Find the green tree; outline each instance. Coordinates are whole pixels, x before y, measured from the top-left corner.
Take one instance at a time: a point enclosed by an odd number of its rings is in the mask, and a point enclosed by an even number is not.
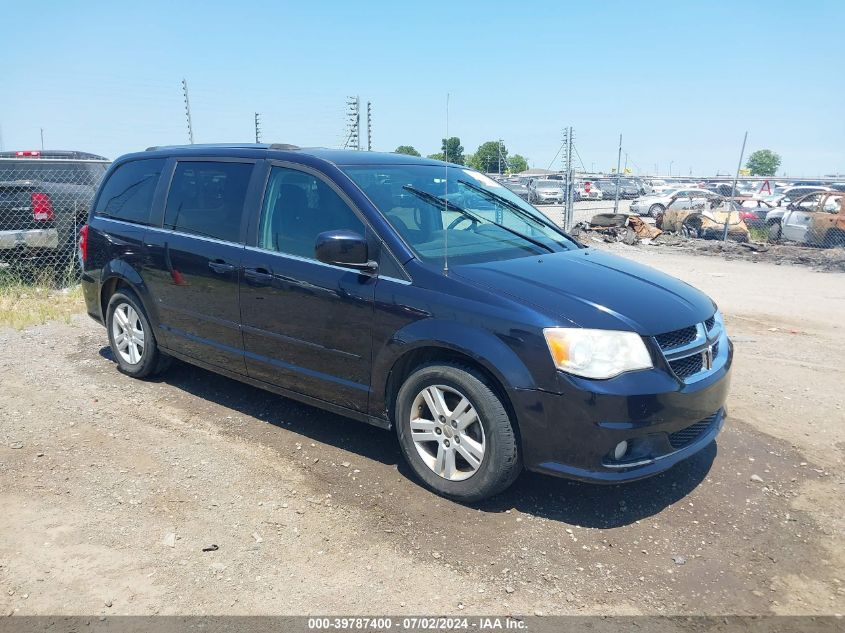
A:
[[[781,163],[781,157],[776,153],[768,149],[763,149],[753,152],[749,157],[745,167],[750,170],[751,175],[768,176],[775,176],[777,170]]]
[[[494,172],[500,173],[508,170],[508,153],[506,147],[498,141],[489,141],[480,145],[473,157],[473,168],[483,172],[491,173]]]
[[[441,161],[445,160],[445,156],[441,151],[440,153],[436,153],[428,155],[427,158],[437,160],[441,160]]]
[[[526,159],[522,156],[518,154],[513,154],[508,160],[508,165],[510,172],[515,173],[519,173],[528,169],[528,164]]]
[[[399,145],[394,151],[394,153],[408,155],[418,157],[422,155],[412,146],[408,145]]]
[[[465,164],[464,148],[461,144],[459,137],[452,137],[442,139],[441,153],[447,158],[444,159],[449,162],[462,165]]]

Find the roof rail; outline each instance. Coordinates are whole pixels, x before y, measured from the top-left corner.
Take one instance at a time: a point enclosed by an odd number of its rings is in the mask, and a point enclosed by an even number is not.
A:
[[[154,146],[147,147],[145,151],[151,151],[173,149],[208,148],[252,149],[290,150],[297,150],[301,147],[291,144],[276,143],[272,144],[246,143],[209,143],[207,144],[172,145]]]

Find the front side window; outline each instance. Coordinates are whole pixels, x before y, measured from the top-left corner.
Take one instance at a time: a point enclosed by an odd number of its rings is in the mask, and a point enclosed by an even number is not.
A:
[[[176,167],[167,201],[164,222],[164,228],[211,238],[235,242],[241,241],[241,223],[248,184],[253,168],[253,163],[199,161],[193,162],[180,161]]]
[[[425,165],[354,165],[341,168],[364,192],[392,226],[421,259],[432,262],[441,261],[448,248],[449,262],[466,263],[493,261],[572,250],[579,247],[547,218],[503,185],[479,173],[466,168]]]
[[[316,238],[322,231],[349,230],[364,236],[365,232],[364,224],[338,194],[323,180],[306,172],[284,167],[273,167],[267,185],[259,227],[258,247],[274,251],[314,259]]]
[[[117,167],[103,186],[95,208],[95,215],[102,217],[142,224],[149,224],[154,193],[164,164],[164,159],[144,159],[125,163]]]

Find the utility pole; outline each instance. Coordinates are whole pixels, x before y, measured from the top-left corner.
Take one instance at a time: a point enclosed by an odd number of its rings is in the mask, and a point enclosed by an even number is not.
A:
[[[194,145],[194,138],[192,126],[191,112],[190,108],[187,81],[183,77],[182,82],[183,94],[184,98],[186,115],[188,131],[189,143]]]
[[[571,228],[574,215],[573,211],[574,193],[574,187],[572,165],[573,157],[574,131],[571,126],[563,129],[563,169],[565,173],[565,181],[564,202],[563,223],[565,231]]]
[[[254,114],[255,142],[258,144],[261,142],[260,137],[260,113],[256,112]]]
[[[0,151],[4,151],[5,149],[3,138],[2,129],[2,125],[0,125]]]
[[[369,100],[367,103],[367,151],[372,151],[372,105]]]
[[[44,129],[42,126],[40,129],[41,147],[42,152],[44,149]]]
[[[357,150],[361,150],[360,135],[360,97],[356,96],[347,98],[347,137],[343,148],[352,148]]]
[[[727,241],[730,220],[733,207],[733,203],[736,192],[736,188],[739,175],[741,169],[747,140],[748,133],[746,130],[744,137],[737,168],[733,182],[731,193],[728,203],[728,209],[727,218],[724,225],[723,236],[723,241]]]
[[[619,141],[618,154],[616,172],[617,172],[616,187],[614,203],[614,214],[618,213],[618,208],[619,202],[621,178],[620,171],[621,166],[622,144],[622,134],[620,134]]]

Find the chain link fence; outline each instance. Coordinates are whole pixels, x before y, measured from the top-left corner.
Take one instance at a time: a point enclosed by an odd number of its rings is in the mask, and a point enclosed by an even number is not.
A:
[[[715,192],[693,193],[668,197],[648,193],[633,200],[618,200],[618,207],[614,210],[614,200],[580,201],[575,203],[570,222],[567,227],[566,208],[562,205],[536,205],[549,217],[568,230],[576,227],[601,230],[628,226],[627,216],[637,215],[667,235],[685,239],[724,241],[771,246],[775,245],[813,249],[845,248],[845,192],[829,189],[799,196],[794,198],[775,196],[768,197],[744,195],[737,195],[733,199]]]
[[[86,222],[89,206],[109,163],[97,160],[64,160],[0,158],[0,284],[21,283],[60,288],[68,287],[78,282],[80,271],[77,249],[79,229]]]

